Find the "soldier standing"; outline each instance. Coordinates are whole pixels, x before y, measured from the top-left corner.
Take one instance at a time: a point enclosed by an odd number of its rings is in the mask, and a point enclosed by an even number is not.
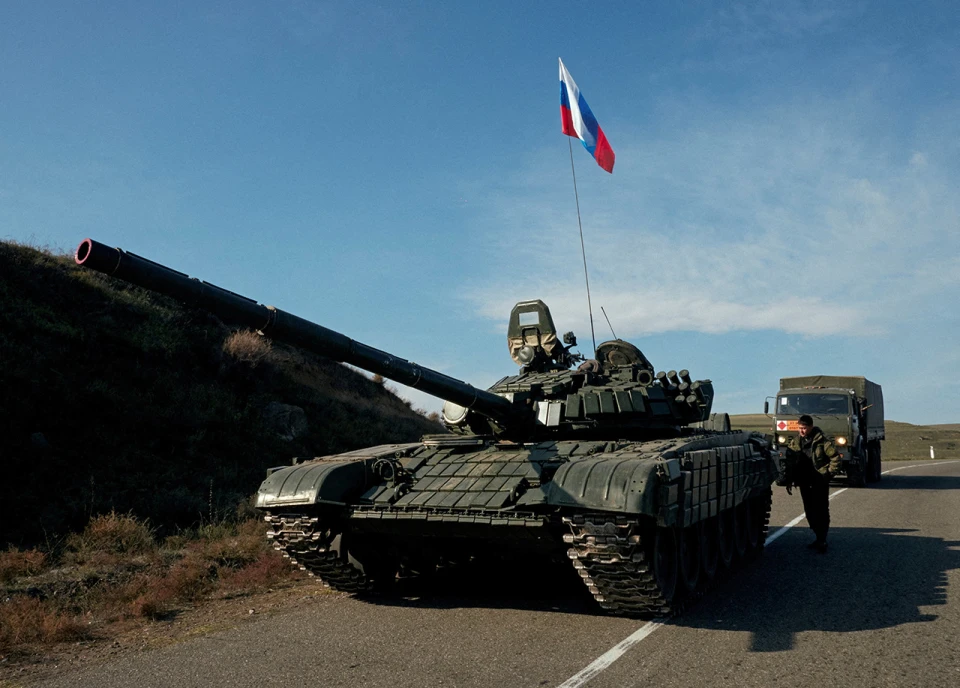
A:
[[[791,438],[788,447],[797,453],[796,459],[794,482],[799,486],[807,520],[816,537],[815,541],[807,546],[821,553],[827,553],[827,535],[830,523],[829,506],[829,480],[839,471],[841,458],[832,441],[828,440],[819,428],[814,426],[812,417],[808,415],[801,415],[798,421],[798,437]]]

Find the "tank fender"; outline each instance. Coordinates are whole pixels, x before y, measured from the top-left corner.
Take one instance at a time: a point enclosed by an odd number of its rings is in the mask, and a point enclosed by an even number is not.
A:
[[[654,516],[661,520],[675,521],[679,487],[680,465],[676,459],[667,459],[602,455],[570,461],[560,467],[547,487],[547,503],[551,505]],[[662,507],[668,510],[672,506],[673,518],[662,512]]]
[[[302,463],[272,471],[263,482],[257,492],[256,508],[267,509],[298,505],[321,504],[345,505],[353,500],[381,478],[373,475],[373,465],[381,458],[397,458],[407,456],[413,448],[419,447],[421,443],[382,445],[352,452],[309,460]]]

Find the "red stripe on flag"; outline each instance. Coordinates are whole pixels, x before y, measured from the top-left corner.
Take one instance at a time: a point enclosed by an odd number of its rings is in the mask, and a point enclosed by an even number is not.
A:
[[[561,105],[560,109],[561,115],[562,133],[566,135],[579,138],[573,123],[571,111],[567,108]]]
[[[595,159],[600,167],[609,173],[612,173],[615,160],[615,155],[602,130],[598,127],[597,143],[594,154]]]

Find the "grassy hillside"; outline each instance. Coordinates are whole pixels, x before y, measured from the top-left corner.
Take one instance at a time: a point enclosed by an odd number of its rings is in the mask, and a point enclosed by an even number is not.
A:
[[[934,447],[935,455],[937,459],[960,459],[960,424],[928,425],[917,425],[887,420],[885,424],[885,439],[882,446],[883,460],[912,460],[929,458],[930,445]],[[767,433],[771,432],[772,422],[771,418],[762,414],[731,415],[731,423],[734,428]]]
[[[231,514],[257,488],[267,467],[287,463],[291,457],[323,455],[386,442],[412,441],[427,433],[443,431],[437,422],[414,411],[386,387],[335,362],[284,347],[249,332],[234,332],[214,317],[105,276],[74,266],[71,256],[59,256],[24,246],[0,242],[0,462],[6,475],[0,493],[0,543],[28,545],[81,529],[92,515],[111,511],[132,512],[164,531]],[[283,439],[264,413],[271,401],[303,408],[307,429],[294,439]]]

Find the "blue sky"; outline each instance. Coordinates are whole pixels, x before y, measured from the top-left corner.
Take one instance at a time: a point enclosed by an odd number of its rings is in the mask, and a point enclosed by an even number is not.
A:
[[[59,2],[3,3],[0,17],[0,237],[68,251],[88,235],[326,325],[364,342],[483,387],[516,370],[506,350],[505,327],[512,303],[538,297],[549,303],[560,331],[575,330],[584,353],[591,348],[568,140],[560,132],[557,58],[562,56],[618,155],[613,175],[601,171],[575,140],[574,156],[598,342],[612,337],[599,309],[603,305],[618,336],[638,344],[657,369],[685,368],[716,383],[715,411],[759,412],[783,374],[861,374],[883,384],[888,418],[915,423],[960,422],[960,199],[960,4],[953,2],[636,2],[584,4],[560,2]],[[438,410],[441,402],[401,387],[420,409]]]

